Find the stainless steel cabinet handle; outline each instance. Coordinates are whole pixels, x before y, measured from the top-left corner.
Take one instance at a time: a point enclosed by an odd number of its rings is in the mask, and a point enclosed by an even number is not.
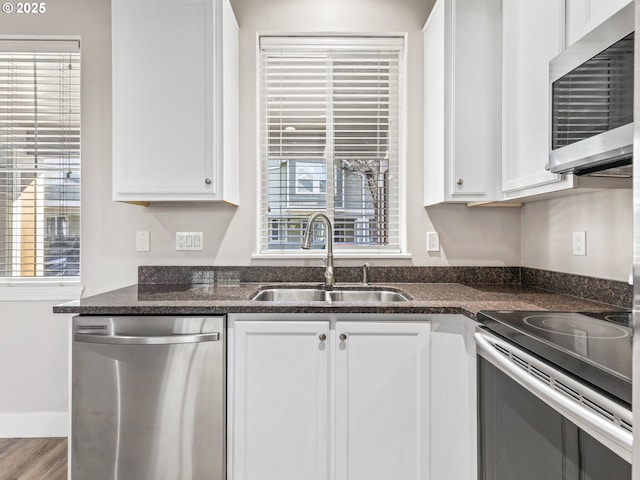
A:
[[[342,332],[339,336],[340,341],[346,341],[347,337],[347,335],[343,333]]]
[[[326,338],[326,333],[325,335],[324,333],[319,335],[319,340],[324,342],[325,341],[327,337]]]
[[[175,344],[196,343],[214,341],[220,340],[220,334],[217,332],[213,333],[193,334],[180,334],[164,336],[131,336],[109,335],[101,335],[78,333],[74,333],[74,340],[78,342],[88,343],[105,344],[130,345],[160,345]]]
[[[210,185],[212,182],[213,181],[209,178],[205,178],[205,184]]]
[[[464,182],[465,181],[461,178],[458,178],[456,182],[456,183],[458,186],[462,186]]]

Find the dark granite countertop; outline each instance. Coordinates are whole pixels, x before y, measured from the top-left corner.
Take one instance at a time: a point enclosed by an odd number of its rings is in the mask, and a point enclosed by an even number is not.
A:
[[[601,312],[621,309],[614,306],[564,294],[551,292],[534,287],[510,284],[415,283],[372,284],[368,288],[380,289],[386,287],[406,293],[412,300],[405,302],[369,303],[323,302],[290,303],[282,302],[259,302],[250,300],[260,289],[273,287],[298,286],[303,284],[238,283],[229,285],[228,284],[138,284],[55,306],[53,312],[58,313],[70,313],[86,315],[207,315],[231,313],[409,313],[434,314],[438,313],[463,314],[474,320],[479,310],[529,310]],[[358,284],[345,284],[346,287],[358,287]],[[306,283],[306,287],[318,285]]]

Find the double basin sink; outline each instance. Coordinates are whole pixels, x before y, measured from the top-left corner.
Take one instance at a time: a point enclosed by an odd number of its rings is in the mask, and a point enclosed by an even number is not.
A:
[[[254,301],[277,302],[346,302],[355,303],[364,302],[368,303],[377,302],[395,302],[408,301],[408,298],[403,294],[399,292],[389,290],[361,289],[345,289],[325,290],[317,288],[272,288],[259,291],[253,299]]]

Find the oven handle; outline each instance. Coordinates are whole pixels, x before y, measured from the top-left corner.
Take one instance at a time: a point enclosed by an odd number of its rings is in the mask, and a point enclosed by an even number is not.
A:
[[[480,355],[566,418],[591,435],[628,462],[632,461],[632,433],[616,425],[577,401],[572,399],[557,391],[532,375],[521,367],[511,362],[511,360],[497,350],[494,344],[503,345],[505,349],[516,352],[518,356],[536,366],[541,364],[547,366],[523,351],[491,335],[477,331],[474,336]],[[569,384],[574,384],[574,380],[553,368],[555,376]],[[621,407],[595,392],[590,391],[589,396],[603,398],[604,403],[610,403],[617,411]]]

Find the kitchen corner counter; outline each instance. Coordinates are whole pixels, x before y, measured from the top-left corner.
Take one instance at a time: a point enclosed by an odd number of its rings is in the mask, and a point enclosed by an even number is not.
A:
[[[594,312],[617,310],[622,308],[569,295],[542,290],[535,287],[507,284],[417,283],[399,283],[371,284],[367,288],[377,289],[388,288],[406,293],[411,299],[405,302],[359,302],[355,303],[339,302],[263,302],[250,300],[259,291],[266,288],[298,287],[318,286],[314,284],[255,283],[205,284],[138,284],[58,305],[53,308],[54,313],[90,315],[209,315],[231,313],[370,313],[463,314],[474,320],[479,310],[524,310]],[[343,287],[352,288],[363,286],[356,284],[340,284],[336,289]]]

